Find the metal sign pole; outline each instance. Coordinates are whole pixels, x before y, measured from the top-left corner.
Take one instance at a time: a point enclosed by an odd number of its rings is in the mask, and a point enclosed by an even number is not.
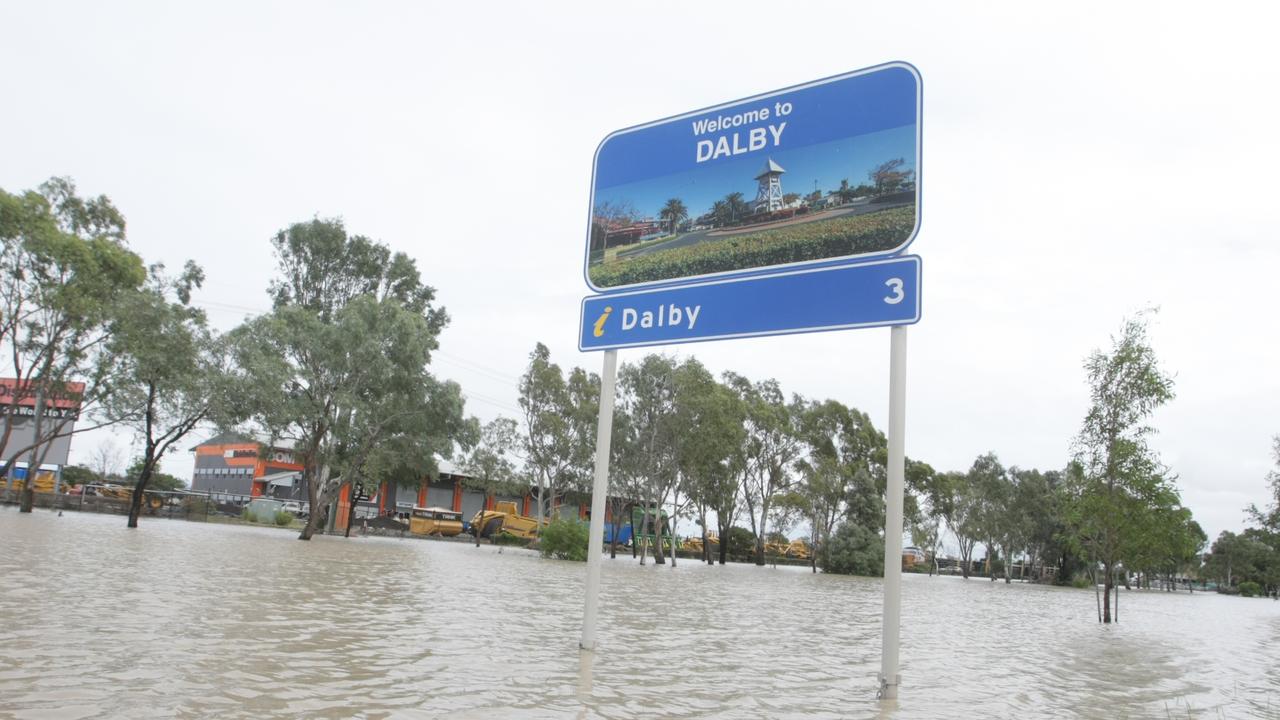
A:
[[[899,652],[903,515],[905,463],[904,445],[905,417],[906,355],[907,330],[905,326],[891,327],[890,402],[888,429],[888,453],[884,555],[884,581],[882,635],[882,659],[878,697],[885,700],[897,699],[900,680],[899,670]]]
[[[613,412],[615,395],[617,350],[606,350],[604,356],[601,383],[594,477],[591,508],[583,630],[579,646],[585,650],[594,650],[596,643],[596,627],[603,544],[605,502],[608,490],[608,476]]]

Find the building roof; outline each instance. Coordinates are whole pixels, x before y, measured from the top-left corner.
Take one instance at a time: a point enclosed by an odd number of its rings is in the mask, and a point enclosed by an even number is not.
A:
[[[773,174],[781,174],[786,172],[784,169],[770,158],[768,158],[762,170],[754,179],[758,179]]]
[[[270,486],[293,487],[300,480],[302,473],[297,471],[287,471],[266,475],[256,480],[265,482]]]
[[[269,445],[273,450],[281,450],[290,451],[295,448],[296,442],[291,439],[278,438],[273,443],[268,436],[261,434],[254,436],[235,431],[228,431],[216,435],[190,448],[189,451],[194,452],[198,447],[221,445],[252,444],[254,443],[265,446]]]

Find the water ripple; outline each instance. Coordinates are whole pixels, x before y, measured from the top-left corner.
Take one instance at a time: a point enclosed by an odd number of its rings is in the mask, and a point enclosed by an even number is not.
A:
[[[803,568],[709,567],[695,562],[641,567],[626,555],[604,563],[598,653],[578,652],[584,567],[542,559],[527,551],[393,538],[295,540],[291,533],[264,528],[153,520],[130,532],[116,516],[20,514],[4,507],[0,522],[0,718],[485,718],[689,718],[1184,717],[1280,717],[1280,605],[1270,601],[1150,591],[1123,593],[1120,625],[1099,626],[1091,591],[916,576],[904,578],[901,703],[889,709],[874,701],[880,639],[880,581],[814,574]]]

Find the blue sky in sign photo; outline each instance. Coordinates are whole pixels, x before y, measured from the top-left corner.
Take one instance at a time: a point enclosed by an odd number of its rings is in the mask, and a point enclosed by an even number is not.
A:
[[[848,180],[850,187],[871,183],[867,175],[874,167],[888,160],[904,159],[903,170],[915,170],[916,144],[916,128],[914,124],[845,139],[790,149],[784,145],[770,152],[759,151],[681,173],[595,190],[594,203],[628,201],[642,217],[655,219],[669,198],[677,198],[685,202],[691,220],[709,211],[714,202],[733,192],[740,192],[748,203],[755,199],[757,185],[756,177],[764,169],[766,158],[771,159],[786,171],[781,178],[783,192],[807,195],[816,189],[825,194],[839,188],[841,180]]]

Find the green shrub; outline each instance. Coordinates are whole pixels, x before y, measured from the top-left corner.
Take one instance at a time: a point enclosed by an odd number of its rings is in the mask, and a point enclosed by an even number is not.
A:
[[[731,526],[727,534],[728,540],[727,554],[732,555],[739,555],[754,556],[756,540],[754,533],[747,529],[736,526]]]
[[[250,522],[256,522],[255,518],[247,506],[241,510],[240,519]]]
[[[583,561],[587,559],[589,540],[589,527],[586,523],[567,519],[555,519],[544,529],[540,538],[539,548],[543,557],[552,557],[566,560]]]
[[[823,570],[828,573],[870,576],[883,576],[884,548],[883,540],[877,531],[846,521],[836,531],[829,542],[827,558]]]
[[[522,546],[527,545],[529,541],[525,540],[505,531],[501,531],[491,536],[491,544],[502,546],[518,545]]]
[[[1090,587],[1093,583],[1087,574],[1077,574],[1072,577],[1070,584],[1073,588],[1082,589]]]
[[[1254,597],[1261,594],[1262,589],[1259,583],[1251,581],[1246,581],[1238,584],[1237,588],[1240,594],[1245,597]]]
[[[274,515],[274,521],[277,526],[288,526],[293,522],[294,518],[293,514],[287,511],[282,510],[276,512]]]
[[[908,206],[854,216],[845,216],[759,232],[713,238],[687,246],[636,256],[608,265],[598,265],[588,268],[592,281],[601,288],[780,264],[815,260],[888,250],[902,243],[915,227],[915,204]]]

